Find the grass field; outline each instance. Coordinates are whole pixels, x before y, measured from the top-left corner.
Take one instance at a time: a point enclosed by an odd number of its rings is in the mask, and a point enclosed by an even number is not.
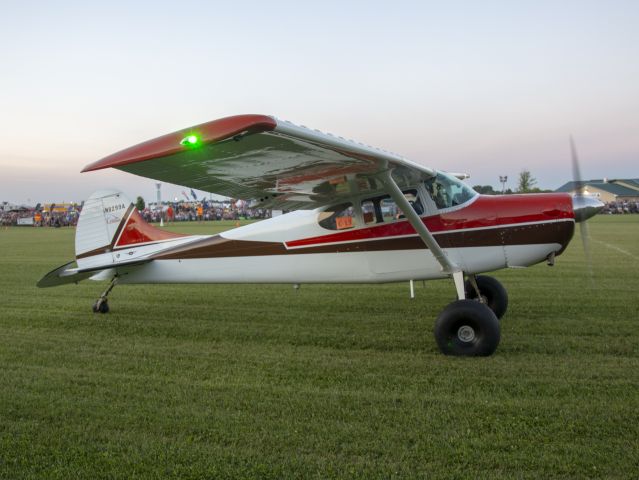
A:
[[[435,316],[455,295],[451,281],[418,284],[416,300],[408,299],[408,284],[373,286],[304,285],[297,293],[290,285],[117,286],[110,296],[111,314],[95,315],[90,308],[104,286],[94,282],[40,290],[34,285],[45,272],[73,258],[73,229],[0,229],[0,478],[367,478],[638,478],[639,466],[639,216],[599,216],[590,222],[594,265],[594,287],[590,285],[578,235],[553,269],[544,265],[495,273],[509,291],[511,307],[502,321],[502,341],[495,355],[489,358],[451,358],[440,355],[431,334]],[[231,224],[178,225],[180,231],[210,233]]]

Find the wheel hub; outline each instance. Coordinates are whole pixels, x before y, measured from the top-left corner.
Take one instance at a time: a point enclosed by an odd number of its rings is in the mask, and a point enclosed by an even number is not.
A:
[[[457,334],[458,339],[463,342],[466,343],[472,342],[475,338],[475,331],[471,326],[467,325],[463,325],[458,329]]]

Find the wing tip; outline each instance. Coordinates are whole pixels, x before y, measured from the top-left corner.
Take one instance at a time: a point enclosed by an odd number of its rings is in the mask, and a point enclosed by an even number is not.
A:
[[[276,129],[277,121],[271,116],[256,114],[245,114],[222,118],[187,128],[158,137],[125,149],[86,165],[81,171],[82,173],[109,168],[115,168],[181,152],[189,148],[181,143],[185,135],[195,132],[201,135],[204,144],[220,141],[246,131],[250,133],[258,133]]]

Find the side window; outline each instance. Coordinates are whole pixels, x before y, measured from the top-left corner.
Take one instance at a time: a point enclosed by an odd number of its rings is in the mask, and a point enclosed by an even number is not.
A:
[[[392,198],[387,196],[364,200],[362,203],[362,209],[364,213],[364,217],[367,224],[380,223],[388,223],[400,219],[405,218],[403,213]],[[418,197],[416,190],[410,190],[403,192],[406,198],[418,214],[422,215],[424,211],[423,205]]]
[[[423,205],[418,197],[416,189],[403,192],[406,198],[418,215],[423,215],[424,211]]]
[[[437,209],[443,209],[452,207],[463,204],[473,198],[476,194],[465,184],[456,178],[440,173],[434,177],[429,179],[424,182],[424,186],[436,205]]]
[[[352,228],[356,226],[355,212],[352,203],[345,203],[330,207],[326,210],[320,213],[319,218],[319,225],[330,230],[343,230]]]
[[[366,200],[362,202],[362,210],[364,221],[367,225],[376,223],[376,218],[375,205],[372,200]]]
[[[382,216],[382,221],[385,223],[391,222],[399,217],[399,210],[394,201],[389,196],[384,198],[380,199],[380,204]]]
[[[427,191],[435,203],[436,207],[440,209],[448,208],[450,205],[447,193],[445,189],[441,183],[437,182],[436,178],[432,178],[425,181],[424,185]]]

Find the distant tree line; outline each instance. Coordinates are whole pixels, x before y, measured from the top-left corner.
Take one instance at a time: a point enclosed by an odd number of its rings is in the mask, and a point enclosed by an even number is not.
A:
[[[514,191],[510,188],[504,190],[503,194],[524,193],[544,193],[551,192],[554,190],[543,189],[536,187],[537,181],[532,175],[530,171],[525,169],[519,173],[517,189]],[[477,192],[481,194],[492,195],[497,195],[503,192],[494,189],[491,185],[474,185],[472,188]]]

